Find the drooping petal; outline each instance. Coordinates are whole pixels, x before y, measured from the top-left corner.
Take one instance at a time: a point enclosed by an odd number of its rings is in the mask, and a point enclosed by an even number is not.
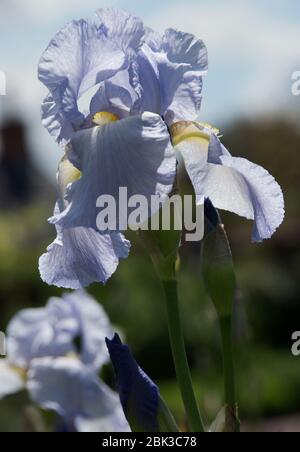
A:
[[[57,239],[48,247],[47,253],[41,256],[39,263],[39,269],[42,280],[50,285],[70,289],[80,289],[86,287],[95,282],[105,283],[112,275],[115,271],[119,263],[119,259],[124,259],[128,257],[130,249],[130,244],[121,233],[101,234],[92,228],[80,227],[76,227],[59,230]]]
[[[115,371],[120,398],[124,412],[129,423],[135,427],[135,431],[145,431],[154,432],[158,431],[158,418],[159,392],[158,388],[142,370],[137,364],[127,346],[123,345],[117,334],[112,340],[106,339],[107,345]]]
[[[56,359],[48,358],[33,360],[29,371],[27,386],[31,397],[34,402],[43,408],[55,411],[64,418],[70,420],[80,417],[89,418],[101,418],[113,414],[118,403],[116,395],[105,385],[99,380],[95,373],[82,364],[80,361],[70,358],[60,358]]]
[[[25,382],[21,375],[17,370],[13,368],[7,360],[0,360],[0,400],[9,395],[13,394],[22,390],[25,386]]]
[[[271,237],[284,219],[284,201],[281,188],[275,180],[265,169],[242,158],[233,158],[216,135],[217,131],[210,126],[181,121],[171,126],[170,131],[175,149],[182,154],[187,171],[194,187],[198,203],[203,202],[203,198],[209,198],[215,207],[235,213],[255,222],[253,237],[253,241],[258,242]]]
[[[169,125],[182,119],[194,120],[198,116],[201,104],[202,78],[206,73],[208,65],[206,48],[203,41],[196,39],[193,35],[172,29],[168,29],[162,38],[149,30],[146,41],[139,54],[137,60],[136,76],[132,81],[140,97],[135,106],[135,111],[152,111],[162,115]]]
[[[55,36],[42,56],[39,65],[39,78],[49,90],[54,103],[50,109],[48,105],[43,105],[43,120],[50,133],[54,133],[55,138],[62,142],[67,141],[71,138],[70,131],[77,128],[84,121],[84,117],[78,108],[78,100],[85,92],[95,85],[104,81],[115,75],[119,71],[128,67],[131,57],[139,49],[144,32],[143,24],[140,20],[126,13],[119,13],[109,8],[99,13],[99,23],[94,23],[84,20],[74,21],[69,24]],[[44,103],[49,105],[49,96]],[[120,33],[122,27],[124,32]]]
[[[126,211],[119,216],[121,208],[127,205],[128,199],[135,195],[143,196],[148,200],[148,205],[142,215],[144,221],[153,213],[151,209],[151,195],[159,195],[163,202],[172,189],[176,172],[176,158],[167,128],[159,116],[151,113],[145,113],[141,116],[130,117],[103,126],[77,132],[72,139],[71,148],[68,154],[68,159],[82,172],[82,177],[72,184],[72,188],[69,194],[69,207],[59,216],[55,218],[52,222],[64,228],[84,227],[97,229],[97,216],[99,212],[97,201],[100,195],[111,195],[115,201],[117,209],[115,213],[117,228],[124,229],[120,227],[120,222],[127,223]],[[119,188],[124,188],[128,191],[125,201],[120,199]],[[69,239],[63,237],[63,242]],[[100,237],[104,240],[105,235]],[[69,234],[64,230],[64,234]]]
[[[253,242],[260,242],[271,237],[283,221],[285,213],[283,193],[279,185],[273,177],[263,168],[243,158],[235,158],[227,156],[221,157],[223,170],[222,174],[217,174],[217,177],[221,176],[220,179],[221,184],[219,194],[223,191],[227,192],[227,200],[219,199],[215,202],[211,196],[212,203],[218,208],[222,208],[223,201],[225,201],[226,210],[232,211],[247,218],[254,219],[255,222],[253,234]],[[232,191],[235,186],[236,192]]]

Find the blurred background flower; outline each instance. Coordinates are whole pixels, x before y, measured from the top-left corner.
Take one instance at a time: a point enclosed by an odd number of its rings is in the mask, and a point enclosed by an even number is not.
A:
[[[0,193],[0,329],[4,332],[9,321],[18,310],[28,307],[40,307],[49,296],[62,295],[60,290],[48,287],[41,282],[37,269],[38,257],[54,237],[53,229],[42,220],[52,215],[52,207],[56,197],[54,177],[61,153],[41,125],[39,107],[46,92],[37,79],[36,70],[38,59],[53,35],[66,23],[75,18],[88,17],[99,7],[112,6],[126,9],[139,16],[150,26],[161,31],[170,26],[191,32],[205,41],[209,54],[209,72],[204,81],[202,110],[200,119],[219,127],[223,136],[222,141],[234,156],[239,155],[266,167],[281,185],[286,197],[286,221],[273,239],[258,246],[249,244],[252,224],[228,214],[223,216],[232,246],[239,289],[236,302],[236,344],[238,397],[245,429],[274,430],[300,430],[300,361],[290,353],[292,332],[299,330],[300,314],[299,270],[300,266],[299,206],[300,154],[300,97],[293,96],[291,90],[291,74],[300,69],[299,24],[300,6],[298,0],[292,0],[284,4],[279,0],[247,0],[163,1],[88,0],[84,4],[78,0],[46,0],[41,3],[31,0],[2,0],[0,7],[0,70],[7,74],[7,97],[0,97],[1,134]],[[174,376],[160,287],[150,262],[134,236],[129,235],[135,250],[106,287],[93,286],[90,291],[102,300],[112,321],[126,331],[127,340],[139,364],[159,385],[162,395],[182,425],[186,425]],[[221,357],[215,310],[205,295],[200,273],[200,250],[196,244],[187,244],[182,251],[182,269],[179,277],[185,332],[195,385],[202,388],[200,397],[207,423],[215,417],[222,403]],[[0,431],[14,431],[23,429],[21,413],[28,402],[26,393],[11,396],[0,402]],[[114,385],[112,369],[109,365],[103,369],[106,381]],[[186,181],[187,192],[192,189]]]
[[[124,416],[118,396],[98,378],[98,373],[109,358],[104,341],[107,335],[113,335],[108,317],[102,307],[84,291],[78,291],[60,298],[51,298],[45,308],[21,310],[10,322],[7,331],[7,359],[0,361],[0,399],[25,389],[32,401],[40,407],[55,413],[60,417],[54,428],[65,431],[85,431],[90,423],[93,430],[97,425],[98,431],[129,431],[129,427]]]

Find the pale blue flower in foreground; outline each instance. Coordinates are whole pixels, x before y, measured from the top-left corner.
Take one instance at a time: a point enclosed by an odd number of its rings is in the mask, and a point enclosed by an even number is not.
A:
[[[41,58],[38,76],[50,91],[42,106],[44,125],[65,150],[65,155],[59,167],[58,177],[60,198],[50,222],[56,226],[58,237],[40,261],[40,272],[43,280],[49,284],[76,289],[87,286],[94,282],[106,282],[116,269],[120,259],[129,256],[130,244],[120,231],[101,233],[97,230],[96,221],[98,211],[96,201],[100,195],[112,195],[118,204],[120,187],[128,188],[128,197],[136,194],[143,195],[149,200],[152,195],[159,195],[163,201],[171,193],[176,175],[176,153],[181,153],[196,193],[198,204],[203,204],[206,197],[210,198],[216,208],[228,210],[255,221],[253,240],[258,241],[271,237],[284,218],[284,202],[280,187],[264,169],[245,160],[232,157],[220,142],[218,131],[207,125],[195,122],[199,115],[202,97],[202,79],[208,68],[207,50],[203,42],[191,34],[169,29],[161,36],[143,25],[139,19],[129,14],[111,9],[102,9],[97,12],[97,20],[93,23],[85,20],[73,21],[57,34]],[[85,113],[79,108],[83,97],[91,98],[89,110]],[[125,219],[116,218],[117,225]],[[155,213],[149,209],[148,216]]]
[[[25,389],[35,403],[42,407],[57,412],[67,426],[86,431],[89,427],[90,422],[93,429],[100,428],[127,431],[128,427],[117,397],[98,377],[98,373],[101,368],[108,360],[108,355],[105,343],[105,338],[108,334],[112,334],[112,329],[108,318],[102,307],[84,291],[78,291],[59,298],[51,298],[45,308],[23,310],[13,318],[7,329],[7,358],[0,361],[0,398]]]
[[[166,33],[160,70],[165,78],[165,90],[159,89],[159,77],[153,87],[156,103],[155,107],[147,108],[144,95],[151,96],[150,91],[145,91],[147,68],[144,77],[144,49],[148,50],[147,42],[154,43],[154,34],[144,27],[140,20],[126,13],[108,9],[98,11],[98,21],[93,24],[86,21],[73,22],[57,35],[42,57],[39,68],[39,78],[48,88],[50,93],[43,105],[43,122],[56,139],[66,147],[67,158],[61,163],[59,174],[63,196],[51,221],[57,226],[58,238],[41,259],[40,268],[42,278],[50,284],[72,288],[86,286],[95,281],[105,282],[117,268],[119,258],[127,257],[130,246],[120,232],[101,234],[96,227],[97,208],[96,201],[101,194],[112,195],[118,201],[119,187],[127,187],[129,197],[136,194],[145,196],[149,200],[152,195],[160,195],[162,201],[171,193],[176,172],[176,158],[167,126],[163,117],[180,119],[183,105],[182,99],[197,98],[196,103],[200,104],[202,83],[201,76],[207,69],[206,50],[203,43],[186,34],[184,48],[176,47],[183,36],[171,31]],[[85,115],[79,111],[78,104],[80,97],[95,85],[99,88],[91,100],[89,112]],[[81,172],[71,175],[71,164]],[[158,90],[163,94],[157,99]]]

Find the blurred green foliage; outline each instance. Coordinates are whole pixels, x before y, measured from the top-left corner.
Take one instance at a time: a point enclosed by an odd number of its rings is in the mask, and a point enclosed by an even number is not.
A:
[[[224,132],[224,142],[234,155],[243,156],[266,167],[283,187],[286,199],[287,214],[285,223],[272,240],[259,245],[250,244],[251,224],[232,215],[222,214],[232,247],[238,284],[235,312],[236,327],[235,338],[238,395],[242,420],[296,412],[300,412],[300,359],[293,357],[290,350],[292,332],[300,330],[300,219],[299,189],[300,173],[300,137],[296,126],[279,120],[255,123],[243,122],[234,125]],[[89,290],[105,307],[117,329],[121,329],[141,366],[160,385],[162,394],[183,427],[185,421],[179,394],[176,384],[168,339],[162,291],[149,258],[138,238],[130,233],[134,248],[129,259],[121,263],[117,272],[106,286],[94,285]],[[0,212],[0,329],[5,330],[9,319],[21,308],[43,306],[50,296],[57,295],[62,291],[42,284],[38,272],[38,258],[54,237],[54,230],[46,224],[46,218],[51,215],[55,194],[54,188],[48,200],[22,209]],[[220,349],[219,332],[214,308],[205,293],[200,270],[200,246],[188,244],[181,250],[180,297],[186,341],[197,394],[202,405],[207,423],[212,420],[222,406],[222,359]],[[22,410],[28,402],[25,394],[10,397],[0,403],[0,431],[13,431],[22,429]],[[105,375],[113,385],[113,379],[110,369],[105,369]]]

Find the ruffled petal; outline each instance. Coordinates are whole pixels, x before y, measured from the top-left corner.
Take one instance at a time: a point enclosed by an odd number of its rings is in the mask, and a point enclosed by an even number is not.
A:
[[[118,48],[123,50],[126,54],[130,54],[139,50],[142,44],[143,38],[145,34],[145,29],[141,20],[137,17],[125,11],[112,8],[101,8],[96,11],[96,14],[100,21],[100,28],[105,34],[107,38],[115,44]]]
[[[69,24],[55,36],[42,56],[39,65],[39,78],[49,90],[52,97],[51,101],[52,105],[50,109],[48,97],[43,106],[43,121],[45,125],[58,141],[63,143],[71,138],[70,133],[83,123],[84,117],[78,108],[78,100],[85,92],[95,85],[104,81],[115,75],[119,71],[127,68],[134,53],[138,51],[144,34],[143,23],[138,19],[125,13],[119,13],[109,8],[99,13],[99,23],[94,23],[84,20],[74,21]],[[123,26],[124,33],[120,33]]]
[[[230,192],[228,193],[227,210],[232,211],[247,218],[254,219],[255,223],[253,233],[253,242],[260,242],[271,237],[282,223],[285,215],[284,198],[281,188],[274,178],[263,168],[243,158],[235,158],[224,155],[221,159],[226,177],[219,191],[225,190],[233,181],[232,185],[239,189],[239,195],[230,188]],[[213,199],[211,198],[216,207],[221,207],[214,203]],[[223,181],[223,174],[221,179]]]
[[[26,369],[29,365],[32,359],[40,355],[40,351],[43,346],[49,347],[49,345],[54,338],[53,335],[53,331],[48,322],[46,310],[42,308],[40,309],[31,309],[23,310],[14,317],[10,323],[7,330],[7,350],[9,358],[13,365],[22,368]],[[59,353],[69,351],[69,345],[67,349],[56,351]],[[55,351],[53,347],[52,352]]]
[[[41,407],[54,411],[67,420],[74,420],[78,417],[91,418],[100,418],[108,416],[112,414],[118,404],[117,396],[105,385],[100,381],[93,371],[90,370],[76,359],[68,358],[60,358],[56,359],[48,358],[33,360],[28,375],[27,387],[33,401]]]
[[[272,176],[263,168],[245,159],[232,157],[216,135],[217,131],[208,125],[181,121],[171,126],[170,131],[175,149],[180,152],[183,157],[187,171],[194,187],[198,203],[202,203],[204,198],[209,198],[215,207],[232,212],[255,222],[253,234],[253,241],[258,242],[271,237],[284,219],[284,200],[281,188]]]
[[[151,195],[159,195],[162,203],[171,191],[176,173],[176,156],[170,141],[170,137],[166,126],[159,116],[151,113],[145,113],[141,116],[129,117],[103,126],[77,132],[73,137],[68,155],[71,162],[82,172],[82,176],[78,181],[74,182],[68,196],[69,206],[61,215],[54,218],[52,222],[65,228],[84,227],[97,229],[97,218],[99,211],[97,201],[100,195],[112,196],[116,204],[116,230],[125,230],[128,219],[125,211],[123,215],[119,215],[121,209],[119,207],[126,205],[129,198],[136,195],[144,196],[147,200],[148,204],[141,214],[141,221],[145,220],[154,213],[151,209]],[[127,192],[126,200],[120,198],[119,188],[125,188]],[[120,223],[125,223],[125,227],[121,227]],[[107,236],[103,235],[102,241]]]
[[[76,354],[85,365],[97,372],[108,359],[108,355],[105,343],[105,337],[113,333],[110,322],[103,308],[83,290],[63,295],[62,298],[51,297],[45,308],[24,310],[20,312],[13,318],[8,327],[7,344],[8,354],[10,362],[16,367],[27,369],[33,359],[47,357],[57,357]]]
[[[21,375],[17,370],[13,368],[7,360],[0,360],[0,400],[7,396],[23,390],[25,386],[25,383]]]
[[[136,77],[132,80],[140,97],[135,106],[135,111],[152,111],[162,115],[169,125],[183,119],[193,120],[197,118],[201,106],[202,94],[202,77],[206,74],[208,65],[207,51],[203,41],[196,39],[193,35],[172,29],[168,29],[162,38],[150,31],[148,32],[146,42],[138,56],[137,61]]]
[[[78,329],[78,321],[70,311],[70,307],[61,302],[60,298],[51,298],[46,308],[36,309],[28,309],[21,311],[13,318],[8,327],[7,343],[8,355],[10,360],[15,366],[26,369],[34,358],[49,356],[55,357],[62,356],[75,351],[73,340],[77,333]]]
[[[127,258],[130,250],[130,244],[121,233],[101,234],[92,228],[78,227],[60,230],[57,238],[48,248],[47,253],[41,256],[39,263],[40,274],[43,281],[50,285],[71,289],[80,289],[86,287],[95,282],[105,283],[112,275],[115,271],[121,258]]]
[[[57,142],[62,144],[62,145],[66,144],[74,132],[74,128],[69,120],[64,116],[61,108],[58,101],[55,101],[52,94],[48,93],[42,104],[41,110],[41,114],[42,122],[44,126]]]

